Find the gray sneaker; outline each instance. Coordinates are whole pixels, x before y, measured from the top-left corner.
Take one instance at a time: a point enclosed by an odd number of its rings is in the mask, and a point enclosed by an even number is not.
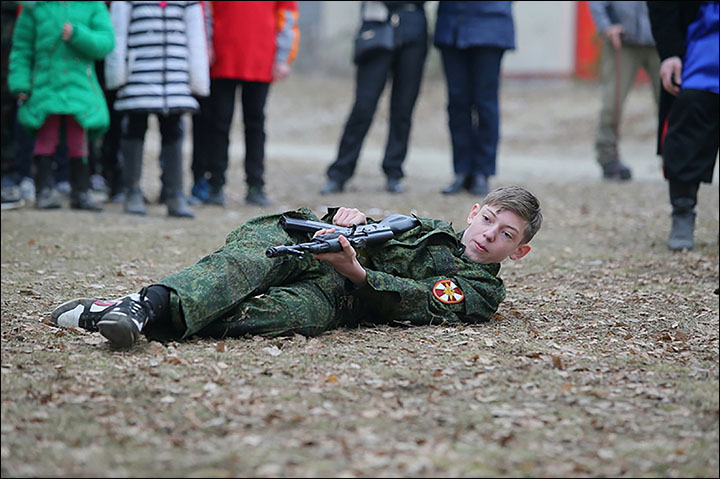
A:
[[[38,209],[56,209],[61,207],[61,196],[59,192],[54,188],[44,188],[38,192],[36,197],[35,206]]]
[[[29,202],[33,202],[35,199],[36,191],[34,182],[32,178],[28,177],[23,177],[19,184],[20,192],[22,198]]]
[[[25,203],[25,201],[22,197],[19,186],[14,185],[9,186],[3,186],[1,191],[2,201],[2,210],[5,210],[21,208]]]

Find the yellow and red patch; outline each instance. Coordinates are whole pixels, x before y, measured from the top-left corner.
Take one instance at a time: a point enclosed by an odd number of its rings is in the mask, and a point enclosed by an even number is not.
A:
[[[433,287],[432,292],[434,297],[441,302],[447,304],[454,304],[462,302],[464,299],[464,293],[452,280],[446,279],[438,281]]]

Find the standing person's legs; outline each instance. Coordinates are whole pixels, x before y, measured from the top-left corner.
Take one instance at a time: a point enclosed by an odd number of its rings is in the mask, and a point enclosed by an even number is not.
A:
[[[601,107],[596,135],[595,145],[596,159],[602,170],[604,179],[619,180],[629,180],[632,175],[631,170],[621,162],[618,151],[619,131],[624,102],[631,88],[640,65],[635,55],[636,51],[634,47],[624,46],[619,50],[615,49],[612,43],[606,40],[603,45],[603,49],[601,57]]]
[[[388,192],[402,192],[402,188],[398,182],[404,175],[401,167],[407,155],[408,144],[411,128],[413,110],[420,91],[425,61],[427,54],[427,45],[424,41],[405,45],[394,56],[392,86],[390,104],[390,123],[386,148],[382,166],[384,172],[388,180]]]
[[[694,249],[695,207],[697,203],[697,192],[701,182],[711,183],[720,144],[719,95],[704,91],[688,89],[682,89],[676,98],[667,121],[667,131],[663,141],[662,153],[665,177],[669,183],[669,191],[672,208],[672,225],[667,245],[670,250]]]
[[[471,49],[470,54],[472,82],[471,95],[477,118],[477,122],[472,124],[473,162],[474,181],[471,190],[472,194],[487,195],[489,188],[487,178],[496,174],[496,159],[500,125],[499,97],[500,77],[500,65],[505,50],[498,48],[492,48],[480,47]]]
[[[198,154],[206,154],[205,159],[209,176],[210,191],[206,203],[222,206],[225,204],[223,189],[226,182],[226,171],[228,167],[230,138],[230,132],[235,106],[236,87],[239,81],[231,79],[211,79],[211,94],[204,106],[208,107],[207,116],[203,113],[207,129],[205,143],[201,145]]]
[[[52,209],[61,207],[60,195],[54,186],[53,170],[54,166],[54,154],[59,142],[60,130],[60,115],[52,115],[47,117],[45,122],[38,132],[35,141],[33,153],[35,165],[35,174],[34,172],[36,197],[35,202],[35,207],[41,209]]]
[[[451,138],[453,167],[455,175],[454,181],[441,192],[445,194],[454,194],[459,192],[464,188],[470,188],[473,173],[473,166],[472,119],[471,100],[472,78],[470,70],[470,53],[466,50],[446,47],[442,47],[440,51],[446,81],[448,102],[447,107],[449,132]]]
[[[125,213],[144,215],[146,214],[143,195],[140,186],[142,171],[144,140],[148,122],[148,113],[127,113],[126,120],[123,125],[123,130],[120,145],[120,150],[124,158],[123,173],[123,185],[125,193],[124,208]]]
[[[660,69],[660,61],[656,47],[652,46],[646,47],[638,47],[638,65],[643,68],[647,74],[649,79],[650,88],[656,108],[659,108],[659,99],[661,84],[659,73]]]
[[[246,203],[267,207],[270,203],[264,194],[264,167],[266,134],[265,133],[265,106],[271,83],[265,82],[255,82],[243,81],[241,94],[245,141],[245,171],[247,187]]]
[[[160,162],[162,166],[162,187],[165,193],[165,202],[167,206],[169,216],[173,217],[194,218],[194,212],[189,209],[183,189],[184,161],[182,149],[184,132],[182,123],[183,119],[182,114],[177,113],[158,116],[162,141],[160,155]]]
[[[88,193],[90,186],[90,165],[88,157],[89,151],[87,137],[85,130],[81,127],[73,116],[64,116],[68,155],[69,159],[69,180],[71,188],[70,197],[70,208],[94,211],[102,211],[102,206],[94,202],[90,197]]]
[[[120,154],[120,143],[122,132],[122,122],[124,114],[116,110],[112,106],[114,103],[117,91],[115,90],[109,90],[105,92],[110,115],[110,124],[108,130],[103,137],[101,150],[102,160],[102,174],[109,187],[109,198],[111,202],[122,202],[123,198],[122,176],[123,160]]]
[[[345,183],[353,176],[363,143],[372,122],[380,96],[385,88],[389,73],[392,67],[393,53],[383,51],[373,55],[359,63],[356,68],[355,85],[355,96],[353,106],[345,124],[339,145],[336,159],[328,168],[326,173],[329,180],[322,190],[321,194],[341,192]]]
[[[191,169],[193,176],[193,184],[191,192],[191,200],[195,203],[200,203],[205,201],[208,197],[209,187],[206,176],[208,172],[207,151],[209,143],[208,123],[212,120],[212,111],[213,103],[210,97],[198,98],[199,107],[199,111],[192,115],[192,158]]]

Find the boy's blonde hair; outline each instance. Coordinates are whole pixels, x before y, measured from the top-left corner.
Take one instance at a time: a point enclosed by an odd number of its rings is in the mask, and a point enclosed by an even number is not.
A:
[[[483,201],[483,205],[498,207],[499,211],[507,210],[514,213],[526,221],[526,225],[522,244],[529,243],[530,241],[540,229],[543,219],[539,201],[534,195],[527,190],[517,185],[510,185],[496,188],[489,193]]]

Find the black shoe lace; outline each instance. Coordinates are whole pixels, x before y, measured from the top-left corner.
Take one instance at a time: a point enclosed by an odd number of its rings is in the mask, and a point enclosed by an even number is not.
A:
[[[139,293],[140,297],[140,301],[133,301],[131,308],[132,314],[137,315],[139,314],[141,310],[145,312],[146,318],[145,324],[150,324],[154,319],[154,314],[146,295],[148,288],[144,286]]]

